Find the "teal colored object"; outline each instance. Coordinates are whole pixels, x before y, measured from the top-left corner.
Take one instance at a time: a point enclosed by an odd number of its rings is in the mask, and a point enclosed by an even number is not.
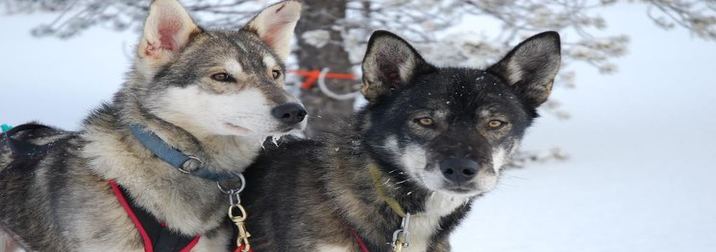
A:
[[[2,124],[0,127],[1,127],[3,133],[9,131],[11,128],[12,130],[12,126],[6,124]]]

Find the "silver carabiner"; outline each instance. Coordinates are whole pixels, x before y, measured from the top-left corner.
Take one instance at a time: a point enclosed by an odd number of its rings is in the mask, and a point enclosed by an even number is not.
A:
[[[240,185],[238,189],[234,188],[235,189],[225,189],[225,188],[221,186],[220,182],[217,182],[217,186],[220,191],[225,194],[241,193],[245,188],[246,186],[246,181],[244,176],[240,173],[238,176],[240,181]]]
[[[392,241],[391,245],[394,251],[402,251],[403,248],[409,247],[409,233],[410,217],[411,217],[410,213],[406,213],[406,216],[402,219],[401,223],[401,227],[393,233]]]

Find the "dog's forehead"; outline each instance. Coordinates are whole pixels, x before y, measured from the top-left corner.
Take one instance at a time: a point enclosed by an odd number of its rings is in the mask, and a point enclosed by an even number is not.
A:
[[[459,107],[463,110],[472,110],[482,106],[489,102],[498,102],[502,99],[515,99],[514,95],[499,78],[497,78],[485,71],[476,69],[458,68],[449,68],[445,69],[441,69],[437,72],[423,76],[417,79],[415,84],[411,91],[404,97],[414,102],[423,103],[422,105],[427,107],[447,109],[455,107]]]
[[[281,62],[269,48],[254,35],[250,33],[242,31],[208,31],[203,34],[201,39],[197,39],[198,41],[194,50],[196,53],[206,55],[204,58],[208,59],[212,64],[230,64],[231,61],[238,63],[244,70],[259,69],[276,66],[281,66]]]

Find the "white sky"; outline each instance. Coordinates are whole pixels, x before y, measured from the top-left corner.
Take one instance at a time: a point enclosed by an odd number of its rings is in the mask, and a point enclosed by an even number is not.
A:
[[[631,36],[630,53],[617,61],[621,71],[615,75],[601,76],[589,67],[577,66],[577,90],[556,90],[554,95],[574,117],[569,121],[560,121],[548,115],[540,119],[525,140],[526,149],[542,149],[561,146],[573,157],[567,162],[535,165],[507,172],[498,190],[477,201],[470,217],[453,235],[454,251],[625,251],[712,251],[716,246],[716,92],[714,79],[716,43],[695,39],[683,30],[665,31],[655,28],[645,16],[642,7],[622,6],[604,12],[613,33],[626,33]],[[136,35],[131,33],[115,33],[103,30],[92,30],[75,39],[64,41],[51,38],[35,39],[27,31],[37,23],[50,21],[52,16],[26,16],[0,17],[3,36],[0,43],[0,102],[0,121],[14,125],[35,120],[69,129],[76,129],[82,118],[102,101],[107,101],[118,88],[127,69]]]

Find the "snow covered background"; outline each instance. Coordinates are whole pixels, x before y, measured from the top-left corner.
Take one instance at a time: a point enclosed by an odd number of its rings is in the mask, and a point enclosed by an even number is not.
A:
[[[559,145],[572,156],[569,161],[530,165],[526,168],[508,171],[497,190],[476,202],[470,216],[453,235],[454,251],[547,251],[551,252],[628,251],[715,251],[716,247],[716,82],[713,76],[716,69],[716,43],[695,39],[684,30],[668,31],[659,30],[646,18],[643,8],[623,5],[603,13],[610,26],[609,33],[625,33],[631,36],[630,53],[617,61],[620,70],[617,74],[604,77],[588,66],[576,65],[578,89],[572,90],[556,89],[554,95],[574,117],[564,122],[548,115],[539,119],[524,141],[525,149],[548,149]],[[33,15],[29,16],[0,16],[3,37],[0,42],[0,122],[15,125],[34,120],[74,130],[90,109],[109,99],[118,88],[129,64],[137,34],[93,29],[74,39],[64,41],[51,38],[39,39],[29,36],[29,30],[38,23],[51,21],[54,16]],[[465,24],[476,29],[496,29],[478,24]]]

